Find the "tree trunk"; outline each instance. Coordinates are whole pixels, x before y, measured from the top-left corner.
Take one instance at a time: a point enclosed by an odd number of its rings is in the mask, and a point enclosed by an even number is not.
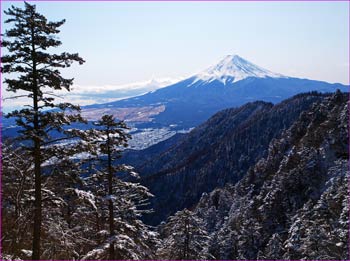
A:
[[[40,260],[40,241],[41,237],[42,215],[42,208],[41,185],[41,162],[40,139],[38,138],[39,128],[39,119],[38,112],[39,114],[38,103],[38,91],[37,78],[35,45],[34,40],[34,25],[31,29],[32,43],[32,50],[33,72],[33,83],[32,81],[33,89],[33,100],[34,118],[33,122],[34,132],[36,136],[34,138],[33,136],[34,148],[33,154],[34,160],[35,190],[34,215],[33,237],[32,260]]]
[[[113,179],[112,162],[110,146],[110,138],[108,133],[107,135],[107,140],[108,160],[108,194],[110,198],[109,201],[109,221],[110,233],[110,237],[112,237],[115,235],[114,230],[114,209],[112,197],[113,193]],[[110,243],[109,254],[109,258],[110,260],[114,260],[115,256],[114,243],[112,242]]]
[[[40,144],[37,142],[35,142],[34,156],[34,160],[35,182],[35,199],[34,208],[35,206],[34,215],[33,240],[33,245],[32,260],[40,260],[40,241],[41,237],[42,215],[42,208],[41,203],[42,205],[41,192],[41,183],[40,152]]]

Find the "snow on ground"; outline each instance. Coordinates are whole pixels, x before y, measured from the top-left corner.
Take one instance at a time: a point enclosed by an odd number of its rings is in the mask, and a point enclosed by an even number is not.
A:
[[[189,132],[194,128],[179,130],[173,130],[167,127],[162,127],[164,128],[152,129],[154,128],[149,128],[143,129],[139,132],[131,134],[132,138],[129,142],[129,147],[130,149],[141,150],[158,143],[167,139],[171,137],[177,133],[185,133]]]

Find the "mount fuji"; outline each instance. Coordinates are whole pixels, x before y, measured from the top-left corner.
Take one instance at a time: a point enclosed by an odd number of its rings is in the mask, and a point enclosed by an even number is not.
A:
[[[196,78],[194,81],[194,83],[198,81],[211,82],[216,80],[220,81],[224,84],[234,83],[249,77],[264,78],[268,77],[275,78],[281,78],[285,76],[275,73],[260,67],[244,59],[237,55],[228,55],[223,59],[216,65],[212,66],[195,76]]]
[[[326,82],[290,77],[275,73],[254,64],[237,55],[228,55],[216,64],[193,76],[172,85],[135,97],[103,104],[96,104],[83,107],[83,115],[93,121],[103,113],[113,114],[115,117],[143,128],[151,127],[156,128],[171,126],[176,129],[184,129],[194,127],[198,125],[220,110],[227,108],[239,106],[251,101],[260,100],[275,103],[279,102],[298,93],[314,91],[323,92],[333,92],[337,89],[348,92],[348,86],[340,84],[331,84]]]

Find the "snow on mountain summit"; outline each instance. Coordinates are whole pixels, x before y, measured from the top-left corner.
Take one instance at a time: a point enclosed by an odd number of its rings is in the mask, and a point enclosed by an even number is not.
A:
[[[211,82],[215,80],[219,80],[225,84],[229,82],[233,83],[244,79],[249,77],[266,78],[264,77],[278,78],[285,77],[283,75],[269,71],[250,62],[237,55],[227,55],[218,63],[210,67],[199,74],[195,75],[195,79],[193,83],[200,81]]]

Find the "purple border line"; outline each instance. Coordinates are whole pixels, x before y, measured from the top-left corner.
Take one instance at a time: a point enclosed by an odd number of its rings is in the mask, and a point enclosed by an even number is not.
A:
[[[27,0],[27,2],[255,2],[259,3],[268,2],[348,2],[348,17],[349,19],[348,24],[349,28],[348,35],[350,43],[350,0]],[[2,260],[2,241],[1,243],[2,235],[2,169],[2,121],[3,117],[2,106],[2,73],[0,70],[0,260]],[[23,2],[23,0],[0,0],[0,20],[1,20],[3,10],[2,9],[2,2]],[[348,257],[350,261],[350,221],[348,227]],[[348,179],[348,191],[349,221],[350,219],[350,179]],[[1,46],[2,38],[0,34],[0,66],[1,64],[1,58],[2,57]],[[348,151],[350,155],[350,134],[348,137]],[[348,158],[347,170],[350,171],[350,162]],[[350,133],[350,119],[349,117],[348,126],[348,133]],[[350,85],[350,72],[348,72],[348,78],[349,80],[348,85]],[[350,64],[350,45],[349,48],[349,54],[348,61]],[[0,32],[2,33],[2,24],[0,21]],[[281,258],[273,261],[277,261],[287,261],[282,259]],[[350,88],[349,90],[348,100],[350,101]],[[69,260],[55,260],[58,261],[71,261]],[[143,260],[146,261],[159,261],[157,260]],[[246,260],[234,260],[237,261],[248,261]],[[350,107],[348,112],[350,116]],[[296,260],[287,260],[289,261],[298,261]],[[263,260],[266,261],[271,261],[273,260]],[[38,260],[41,261],[47,261],[45,260]],[[89,261],[95,261],[94,259]],[[178,261],[177,259],[172,261]]]
[[[2,103],[2,71],[0,68],[0,258],[2,261],[2,140],[2,127],[3,123],[2,122],[3,118]],[[2,56],[2,47],[1,49],[2,41],[2,24],[1,20],[2,16],[2,1],[0,0],[0,67],[2,64],[1,60]]]
[[[350,0],[28,0],[28,2],[350,2]],[[24,0],[0,0],[6,2],[17,1],[21,2]]]
[[[348,32],[348,41],[349,39],[348,45],[349,43],[348,50],[348,64],[350,64],[350,2],[348,2],[348,19],[349,17],[348,24],[349,29]],[[348,175],[348,173],[345,173],[348,179],[348,202],[347,200],[348,206],[348,217],[350,221],[350,178]],[[350,114],[350,108],[348,108],[348,117],[349,115],[348,122],[348,150],[349,154],[347,155],[350,155]],[[347,247],[348,253],[348,260],[350,260],[350,222],[348,222],[348,243]],[[350,161],[348,157],[347,168],[347,170],[350,171]],[[348,70],[348,85],[350,85],[350,73]],[[349,93],[348,94],[348,101],[350,101],[350,91],[348,88]]]

